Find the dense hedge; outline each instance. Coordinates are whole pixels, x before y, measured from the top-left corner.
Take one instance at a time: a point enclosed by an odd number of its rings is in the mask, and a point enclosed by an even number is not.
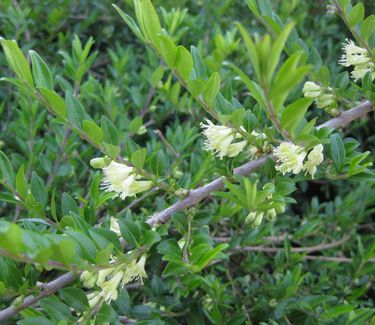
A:
[[[0,118],[0,324],[270,324],[375,324],[374,287],[375,172],[372,168],[375,147],[373,105],[375,95],[375,6],[372,1],[232,0],[199,1],[124,0],[113,6],[110,1],[36,0],[4,0],[0,2]]]

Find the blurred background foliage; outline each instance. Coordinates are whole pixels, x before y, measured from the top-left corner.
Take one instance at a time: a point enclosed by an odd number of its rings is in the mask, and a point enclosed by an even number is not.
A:
[[[374,324],[374,263],[365,263],[375,252],[375,187],[373,183],[338,180],[318,180],[298,183],[298,189],[292,196],[297,202],[274,222],[265,224],[259,230],[245,229],[243,215],[225,200],[216,197],[188,212],[194,214],[193,231],[205,235],[230,238],[232,248],[239,243],[255,246],[264,243],[264,236],[290,236],[275,245],[284,247],[275,253],[249,251],[231,255],[223,261],[208,267],[196,278],[183,283],[175,276],[162,278],[162,261],[155,248],[145,267],[149,276],[144,286],[133,290],[124,290],[103,322],[117,323],[121,321],[120,315],[139,320],[145,319],[144,324],[205,324],[240,324],[244,323],[285,324]],[[52,70],[60,91],[69,89],[75,71],[71,44],[78,36],[83,45],[92,37],[94,42],[90,53],[96,55],[80,86],[80,99],[90,116],[97,122],[105,114],[120,130],[121,144],[127,137],[161,156],[164,164],[162,174],[172,174],[182,187],[195,187],[214,177],[213,159],[203,149],[199,126],[204,112],[163,68],[154,53],[142,45],[124,24],[111,5],[111,1],[37,0],[1,0],[0,5],[0,35],[7,39],[16,39],[24,52],[32,49],[41,54]],[[64,201],[61,193],[69,193],[81,208],[92,212],[86,221],[93,226],[102,218],[126,213],[131,200],[108,200],[103,193],[96,193],[99,174],[89,167],[89,160],[99,152],[64,127],[55,123],[46,110],[10,85],[2,82],[0,86],[0,148],[7,154],[16,170],[24,163],[26,178],[44,189],[36,194],[48,209],[54,190],[57,207]],[[232,61],[244,71],[251,71],[250,64],[234,23],[240,21],[252,32],[265,33],[264,29],[250,12],[244,0],[159,0],[154,2],[163,23],[174,40],[188,47],[192,44],[199,49],[211,71],[220,71],[223,81],[232,83],[233,91],[244,106],[250,108],[254,103],[241,83],[237,82],[234,73],[225,65],[225,61]],[[337,17],[325,14],[326,1],[271,0],[273,9],[283,21],[290,19],[296,20],[300,36],[309,47],[315,46],[334,77],[342,68],[337,65],[341,44],[350,34]],[[30,265],[18,264],[6,258],[0,258],[0,306],[5,307],[20,293],[26,294],[32,290],[37,279],[47,281],[56,277],[57,271],[42,271]],[[304,247],[340,239],[347,235],[351,238],[342,245],[323,252],[330,256],[345,256],[353,259],[346,263],[305,259],[303,254],[293,253],[289,247]],[[373,122],[357,121],[343,132],[359,141],[363,150],[370,150],[374,154],[375,142]],[[6,220],[18,220],[24,228],[44,230],[49,226],[32,222],[26,211],[0,202],[0,217]],[[131,210],[137,218],[143,219],[168,205],[169,196],[164,194],[150,197]],[[1,52],[0,57],[0,77],[8,76],[10,72]],[[179,214],[172,220],[173,226],[169,233],[178,237]],[[45,308],[40,313],[48,318],[53,325],[60,320]],[[370,0],[365,1],[367,15],[375,12],[375,3]],[[131,8],[132,2],[127,0],[116,4],[124,8]],[[33,324],[24,320],[19,324]],[[58,156],[61,163],[56,166]]]

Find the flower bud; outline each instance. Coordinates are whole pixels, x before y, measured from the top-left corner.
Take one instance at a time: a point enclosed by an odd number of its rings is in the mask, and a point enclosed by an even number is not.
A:
[[[258,228],[261,224],[264,216],[264,213],[263,212],[259,212],[256,217],[253,223],[253,226],[254,228]]]
[[[106,157],[101,157],[99,158],[94,158],[90,160],[90,166],[96,169],[98,169],[103,168],[107,166],[109,162],[109,159]]]
[[[336,13],[336,9],[335,7],[331,5],[327,5],[326,8],[326,12],[328,15],[332,15]]]
[[[90,288],[94,286],[98,278],[97,274],[96,273],[92,273],[88,271],[83,271],[85,272],[82,272],[80,279],[83,283],[83,284],[86,288]]]
[[[277,214],[281,214],[285,212],[286,209],[284,204],[280,204],[276,206],[275,209]]]
[[[334,117],[336,117],[340,115],[340,111],[336,108],[333,108],[329,110],[328,113]]]
[[[304,97],[313,98],[319,97],[322,93],[322,88],[318,84],[309,81],[305,83],[302,92],[303,90]]]
[[[255,218],[256,220],[257,213],[255,212],[250,212],[246,218],[245,222],[247,223],[251,223],[254,222]]]
[[[276,208],[271,208],[273,209],[270,209],[266,212],[266,216],[268,220],[272,220],[271,221],[275,219],[277,215],[277,213],[275,209]]]

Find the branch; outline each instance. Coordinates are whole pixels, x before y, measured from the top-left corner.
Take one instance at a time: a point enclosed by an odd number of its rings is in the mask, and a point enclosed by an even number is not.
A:
[[[30,295],[26,297],[21,305],[17,306],[11,306],[7,308],[0,311],[0,321],[3,321],[7,319],[12,317],[22,310],[23,310],[35,304],[41,299],[50,295],[54,293],[59,289],[64,287],[70,284],[78,275],[78,273],[68,272],[48,283],[43,285],[43,289],[40,294],[36,296]]]
[[[201,187],[191,190],[187,196],[166,209],[159,212],[151,216],[146,222],[152,226],[161,223],[165,223],[175,213],[188,208],[198,203],[210,195],[211,193],[220,189],[224,186],[224,181],[225,177],[221,177]],[[354,120],[355,120],[363,116],[372,110],[372,103],[369,101],[364,101],[363,103],[349,110],[344,112],[338,117],[330,120],[316,127],[319,129],[324,127],[333,128],[340,128],[344,127]],[[244,176],[248,175],[264,165],[267,157],[272,158],[271,156],[266,156],[255,160],[251,161],[234,169],[234,175],[239,175]]]
[[[330,128],[334,128],[335,129],[344,127],[353,121],[363,116],[371,111],[373,107],[372,108],[372,103],[369,101],[365,101],[355,107],[341,113],[341,115],[326,122],[317,127],[317,129],[320,129],[324,127]]]
[[[350,239],[350,236],[345,236],[341,239],[330,243],[325,244],[323,243],[315,246],[299,247],[293,247],[289,250],[293,253],[311,253],[313,252],[325,250],[333,248],[340,246],[346,242]],[[245,246],[243,247],[238,247],[237,250],[242,251],[264,252],[271,253],[277,253],[284,250],[284,248],[276,247],[254,246]]]

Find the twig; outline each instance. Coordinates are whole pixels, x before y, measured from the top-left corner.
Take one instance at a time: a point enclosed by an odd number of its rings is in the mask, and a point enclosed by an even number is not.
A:
[[[154,130],[154,133],[158,135],[161,140],[165,145],[173,154],[177,159],[180,158],[180,155],[173,147],[168,141],[165,137],[160,130]]]
[[[294,253],[308,253],[325,250],[340,246],[346,242],[350,239],[350,236],[345,236],[341,239],[330,243],[325,244],[323,243],[315,246],[299,247],[293,247],[289,250]],[[245,246],[241,247],[241,246],[236,248],[236,250],[241,251],[263,252],[270,253],[277,253],[284,250],[284,248],[276,247],[254,246]]]
[[[36,296],[30,295],[25,298],[22,304],[16,307],[15,306],[11,306],[7,308],[0,311],[0,321],[3,321],[12,317],[22,310],[23,310],[35,304],[41,299],[54,293],[59,289],[64,287],[70,284],[79,275],[76,273],[68,272],[48,283],[43,285],[43,289],[40,294]]]
[[[190,207],[198,203],[207,197],[213,192],[218,190],[224,186],[224,181],[225,177],[221,177],[203,186],[192,190],[191,190],[187,196],[166,209],[159,212],[151,216],[147,221],[151,226],[159,223],[165,223],[175,213]],[[340,128],[344,127],[354,120],[363,116],[372,110],[372,103],[369,101],[364,101],[363,103],[343,113],[338,117],[330,120],[317,127],[319,129],[324,127],[333,128]],[[249,162],[234,169],[234,175],[239,175],[246,176],[248,175],[260,167],[263,166],[266,161],[267,156]],[[269,156],[267,157],[271,158],[273,157]]]
[[[67,144],[69,138],[72,132],[73,131],[69,128],[65,130],[64,138],[59,151],[54,162],[51,172],[47,180],[47,187],[49,187],[52,183],[59,167],[60,165],[61,160],[63,153],[64,155],[65,148]]]
[[[144,104],[142,109],[140,113],[140,116],[143,118],[146,114],[149,108],[152,101],[153,97],[155,93],[155,88],[153,87],[152,86],[149,90],[149,91]]]

